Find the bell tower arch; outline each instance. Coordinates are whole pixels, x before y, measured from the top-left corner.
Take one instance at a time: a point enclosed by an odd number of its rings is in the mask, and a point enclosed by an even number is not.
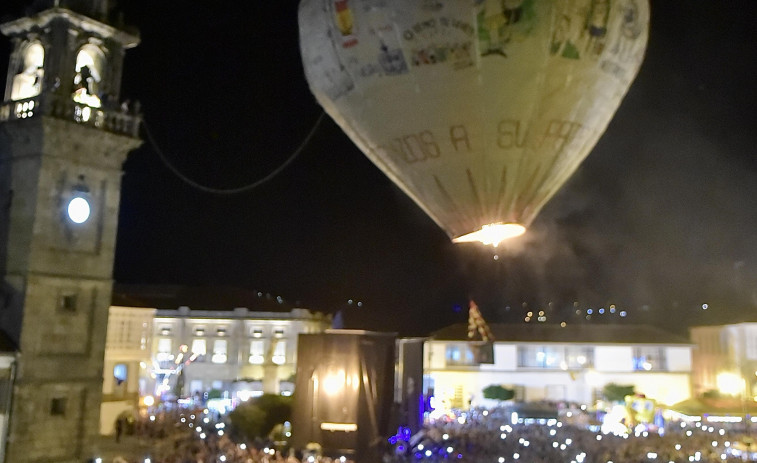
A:
[[[0,263],[4,277],[0,307],[0,328],[19,346],[5,461],[22,462],[81,462],[91,457],[90,445],[98,434],[104,348],[112,285],[112,274],[120,193],[121,167],[128,153],[140,145],[138,134],[140,115],[118,105],[124,52],[139,43],[138,35],[113,26],[106,20],[111,8],[108,1],[35,1],[32,15],[0,25],[0,32],[12,39],[12,51],[0,115]]]

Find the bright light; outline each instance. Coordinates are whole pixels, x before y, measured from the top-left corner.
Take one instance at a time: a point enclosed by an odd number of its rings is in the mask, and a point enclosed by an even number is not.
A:
[[[745,382],[741,376],[737,374],[728,372],[723,372],[718,374],[716,379],[718,388],[722,393],[732,395],[739,395],[744,389]]]
[[[143,398],[143,402],[145,406],[149,407],[153,405],[154,405],[155,401],[153,396],[148,395]]]
[[[526,230],[524,226],[514,223],[492,223],[494,224],[484,225],[480,230],[463,235],[453,239],[453,243],[476,242],[480,242],[486,245],[491,245],[496,248],[502,241],[520,236],[524,234]]]
[[[345,374],[345,370],[340,370],[335,373],[331,373],[325,376],[323,380],[323,384],[325,392],[329,395],[334,395],[342,393],[344,389],[346,381]]]
[[[89,218],[91,210],[89,204],[86,199],[79,196],[72,198],[67,207],[67,212],[70,219],[75,223],[80,224],[85,222]]]
[[[602,378],[601,378],[600,374],[593,370],[590,370],[585,373],[585,376],[587,384],[592,385],[590,386],[598,387],[601,383]]]

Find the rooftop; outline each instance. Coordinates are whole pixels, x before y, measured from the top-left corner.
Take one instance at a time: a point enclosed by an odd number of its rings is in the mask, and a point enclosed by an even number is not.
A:
[[[538,342],[561,343],[608,344],[691,344],[689,339],[667,332],[657,327],[644,325],[582,324],[569,325],[565,327],[554,324],[488,324],[496,342]],[[467,323],[458,323],[433,332],[430,336],[435,340],[456,340],[463,341],[467,340],[468,327]]]
[[[187,306],[194,310],[213,311],[227,311],[242,307],[258,312],[288,312],[299,306],[299,302],[293,303],[276,295],[264,292],[229,286],[192,286],[170,285],[139,285],[115,284],[113,288],[112,305],[130,307],[141,307],[161,309],[176,309],[183,306]]]

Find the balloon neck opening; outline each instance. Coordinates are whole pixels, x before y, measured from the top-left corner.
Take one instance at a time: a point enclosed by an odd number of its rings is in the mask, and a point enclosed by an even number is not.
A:
[[[479,242],[485,245],[489,245],[496,247],[503,241],[523,235],[527,229],[524,226],[516,223],[495,223],[484,225],[481,229],[452,239],[453,243]]]

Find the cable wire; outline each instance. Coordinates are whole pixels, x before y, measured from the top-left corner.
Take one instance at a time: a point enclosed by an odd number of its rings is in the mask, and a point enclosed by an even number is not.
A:
[[[311,140],[324,117],[326,113],[322,112],[309,132],[300,144],[294,151],[283,163],[264,177],[250,184],[239,187],[227,189],[214,188],[203,185],[193,180],[184,174],[170,162],[158,145],[143,118],[142,125],[148,141],[158,155],[159,159],[163,162],[167,169],[188,185],[206,193],[221,195],[230,195],[242,193],[249,191],[269,181],[285,169],[304,149]]]

